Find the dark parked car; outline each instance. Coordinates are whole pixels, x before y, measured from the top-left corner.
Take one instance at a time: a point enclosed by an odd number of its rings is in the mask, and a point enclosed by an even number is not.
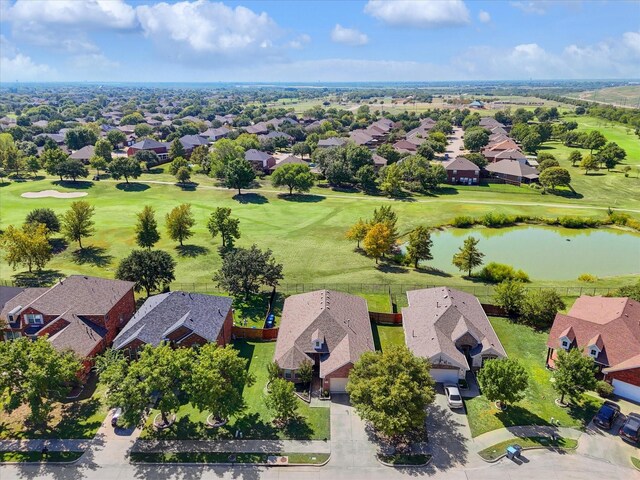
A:
[[[619,434],[623,439],[631,442],[636,443],[640,442],[640,415],[632,412],[627,418],[620,429]]]
[[[612,428],[616,420],[620,413],[620,408],[618,405],[611,402],[605,402],[600,409],[594,418],[594,424],[600,427],[608,430]]]

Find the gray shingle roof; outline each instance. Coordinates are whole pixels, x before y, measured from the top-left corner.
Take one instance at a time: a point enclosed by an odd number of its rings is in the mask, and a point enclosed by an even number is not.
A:
[[[487,171],[494,173],[515,176],[534,179],[539,177],[538,172],[536,169],[516,160],[504,159],[495,163],[489,164],[486,168]]]
[[[177,291],[157,295],[149,297],[142,306],[115,339],[113,346],[116,350],[122,348],[136,339],[148,344],[157,345],[163,341],[170,332],[183,325],[189,328],[192,332],[209,341],[216,341],[232,303],[232,298]]]

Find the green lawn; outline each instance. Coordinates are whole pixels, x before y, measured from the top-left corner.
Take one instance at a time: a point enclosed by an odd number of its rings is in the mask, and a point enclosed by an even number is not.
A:
[[[421,466],[426,464],[430,459],[432,455],[424,454],[394,454],[386,455],[378,454],[378,458],[382,461],[388,464],[396,466]]]
[[[402,325],[387,325],[377,324],[372,322],[372,329],[376,350],[381,351],[390,346],[395,345],[405,345],[404,336],[404,331]]]
[[[213,274],[220,267],[219,239],[212,240],[206,228],[207,217],[215,206],[231,207],[235,216],[239,218],[242,237],[236,244],[246,247],[253,244],[273,250],[275,258],[284,264],[284,283],[325,285],[348,284],[354,286],[372,284],[442,284],[443,277],[411,268],[375,262],[354,250],[354,244],[344,238],[345,231],[360,218],[369,218],[374,208],[390,202],[399,217],[398,230],[403,235],[419,224],[437,225],[449,222],[457,215],[479,216],[489,212],[551,216],[575,214],[593,217],[604,217],[605,211],[593,209],[592,202],[541,194],[528,188],[498,186],[453,188],[447,186],[438,197],[417,196],[414,201],[397,201],[317,188],[323,193],[289,199],[280,196],[269,186],[235,199],[233,191],[212,189],[213,180],[196,174],[201,186],[191,192],[172,185],[136,183],[127,188],[113,181],[66,183],[59,185],[51,179],[5,183],[0,189],[0,228],[22,223],[27,213],[34,208],[49,207],[62,214],[69,206],[72,199],[24,199],[21,193],[51,189],[66,191],[82,190],[89,194],[83,198],[95,206],[96,233],[84,241],[86,249],[80,253],[75,245],[55,239],[57,252],[40,278],[51,280],[58,275],[79,274],[113,277],[119,261],[135,248],[134,235],[135,214],[145,205],[154,205],[162,237],[156,248],[170,252],[177,261],[175,288],[213,293],[217,289],[212,280]],[[180,249],[168,238],[164,228],[164,218],[169,210],[180,203],[190,203],[196,220],[193,236]],[[31,278],[19,269],[14,273],[3,258],[0,262],[0,279],[6,280]],[[638,205],[637,193],[620,190],[618,204]],[[461,276],[455,275],[446,279],[448,286],[476,285]],[[262,322],[263,308],[258,308],[248,316],[253,324]],[[629,279],[609,278],[594,286],[615,286]],[[152,181],[155,174],[146,174],[139,180]],[[604,208],[611,203],[598,200],[595,206]],[[557,205],[585,207],[564,209]],[[602,178],[594,178],[588,181],[599,182]],[[552,282],[561,286],[569,282]]]
[[[222,452],[184,452],[172,453],[168,452],[158,453],[148,453],[132,452],[130,458],[133,463],[227,463],[246,464],[267,463],[268,456],[287,456],[290,464],[306,464],[317,465],[325,463],[329,459],[329,454],[321,453],[260,453],[244,452],[240,453]],[[229,460],[233,455],[233,461]]]
[[[631,461],[633,465],[636,469],[640,470],[640,459],[635,457],[631,457]]]
[[[53,463],[66,462],[71,462],[80,458],[84,452],[50,452],[43,458],[42,452],[24,452],[4,451],[0,451],[0,462],[30,463],[33,462],[49,462]]]
[[[283,430],[276,429],[272,424],[272,416],[266,407],[264,402],[265,388],[268,378],[266,367],[272,360],[275,349],[275,342],[253,342],[237,340],[234,344],[242,357],[249,360],[249,370],[257,378],[253,386],[245,388],[243,395],[247,404],[247,410],[233,419],[225,426],[217,429],[205,428],[205,421],[210,412],[201,412],[186,402],[178,411],[176,425],[163,431],[156,431],[152,426],[153,419],[158,412],[153,410],[142,434],[142,438],[187,439],[210,438],[233,438],[237,430],[241,431],[244,439],[305,439],[324,440],[330,437],[329,408],[312,408],[299,399],[299,418]]]
[[[500,411],[482,395],[465,401],[472,437],[500,428],[521,425],[548,425],[552,417],[560,422],[560,426],[581,428],[590,421],[602,402],[594,397],[584,395],[580,404],[571,406],[565,409],[557,406],[554,401],[558,396],[552,387],[551,374],[545,367],[547,333],[535,331],[528,327],[512,323],[506,319],[491,316],[490,320],[509,357],[520,361],[529,374],[530,384],[525,393],[525,398],[516,404],[510,406],[504,411]]]
[[[391,313],[391,306],[390,299],[388,294],[359,294],[358,295],[364,298],[367,302],[369,311],[387,313]]]
[[[95,377],[91,377],[79,399],[56,403],[51,414],[51,418],[46,431],[36,430],[26,422],[28,410],[24,405],[10,414],[0,410],[0,439],[28,439],[51,438],[74,439],[92,439],[107,415],[108,410],[103,401],[105,390],[103,386],[95,384]]]
[[[536,436],[534,437],[521,437],[504,441],[481,450],[478,454],[485,460],[492,461],[506,454],[506,448],[511,445],[516,444],[520,445],[523,449],[540,448],[540,447],[551,448],[562,450],[571,450],[577,448],[578,440],[560,437],[553,441],[548,436]]]

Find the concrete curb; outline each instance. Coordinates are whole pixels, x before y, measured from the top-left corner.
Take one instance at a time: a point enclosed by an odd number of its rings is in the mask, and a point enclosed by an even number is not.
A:
[[[550,450],[548,451],[560,450],[569,451],[569,452],[577,450],[579,443],[576,447],[568,448],[559,448],[540,446],[526,447],[522,448],[522,451],[533,450]],[[500,456],[493,460],[488,460],[484,458],[477,452],[476,452],[479,457],[485,462],[490,464],[495,463],[507,456],[506,453],[501,454]]]
[[[325,467],[331,459],[331,453],[327,459],[327,460],[322,463],[317,464],[307,463],[291,463],[284,465],[277,465],[265,463],[247,463],[237,462],[233,463],[227,462],[221,463],[223,462],[150,462],[138,461],[136,462],[129,460],[129,463],[135,465],[147,465],[151,466],[170,465],[199,466],[208,465],[238,467],[238,466],[245,467],[279,467],[283,468],[290,467],[298,467],[302,466],[309,467]]]
[[[377,453],[375,457],[378,462],[384,466],[391,468],[422,468],[427,466],[433,461],[433,456],[429,454],[425,454],[429,456],[428,460],[424,463],[415,465],[403,464],[392,464],[382,461]]]
[[[41,460],[32,462],[30,461],[1,462],[0,461],[0,465],[37,465],[35,464],[42,465],[73,465],[79,462],[83,457],[86,452],[87,451],[83,451],[81,455],[77,459],[69,461],[45,461]]]

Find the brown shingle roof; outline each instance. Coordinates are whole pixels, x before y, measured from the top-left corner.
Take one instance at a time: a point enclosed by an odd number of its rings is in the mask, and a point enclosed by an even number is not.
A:
[[[291,296],[286,299],[284,304],[274,358],[282,369],[297,369],[304,360],[310,360],[309,354],[316,353],[312,340],[316,338],[324,339],[320,362],[320,377],[323,378],[344,365],[356,362],[362,353],[375,350],[366,301],[360,297],[336,291],[319,290],[312,292]]]

